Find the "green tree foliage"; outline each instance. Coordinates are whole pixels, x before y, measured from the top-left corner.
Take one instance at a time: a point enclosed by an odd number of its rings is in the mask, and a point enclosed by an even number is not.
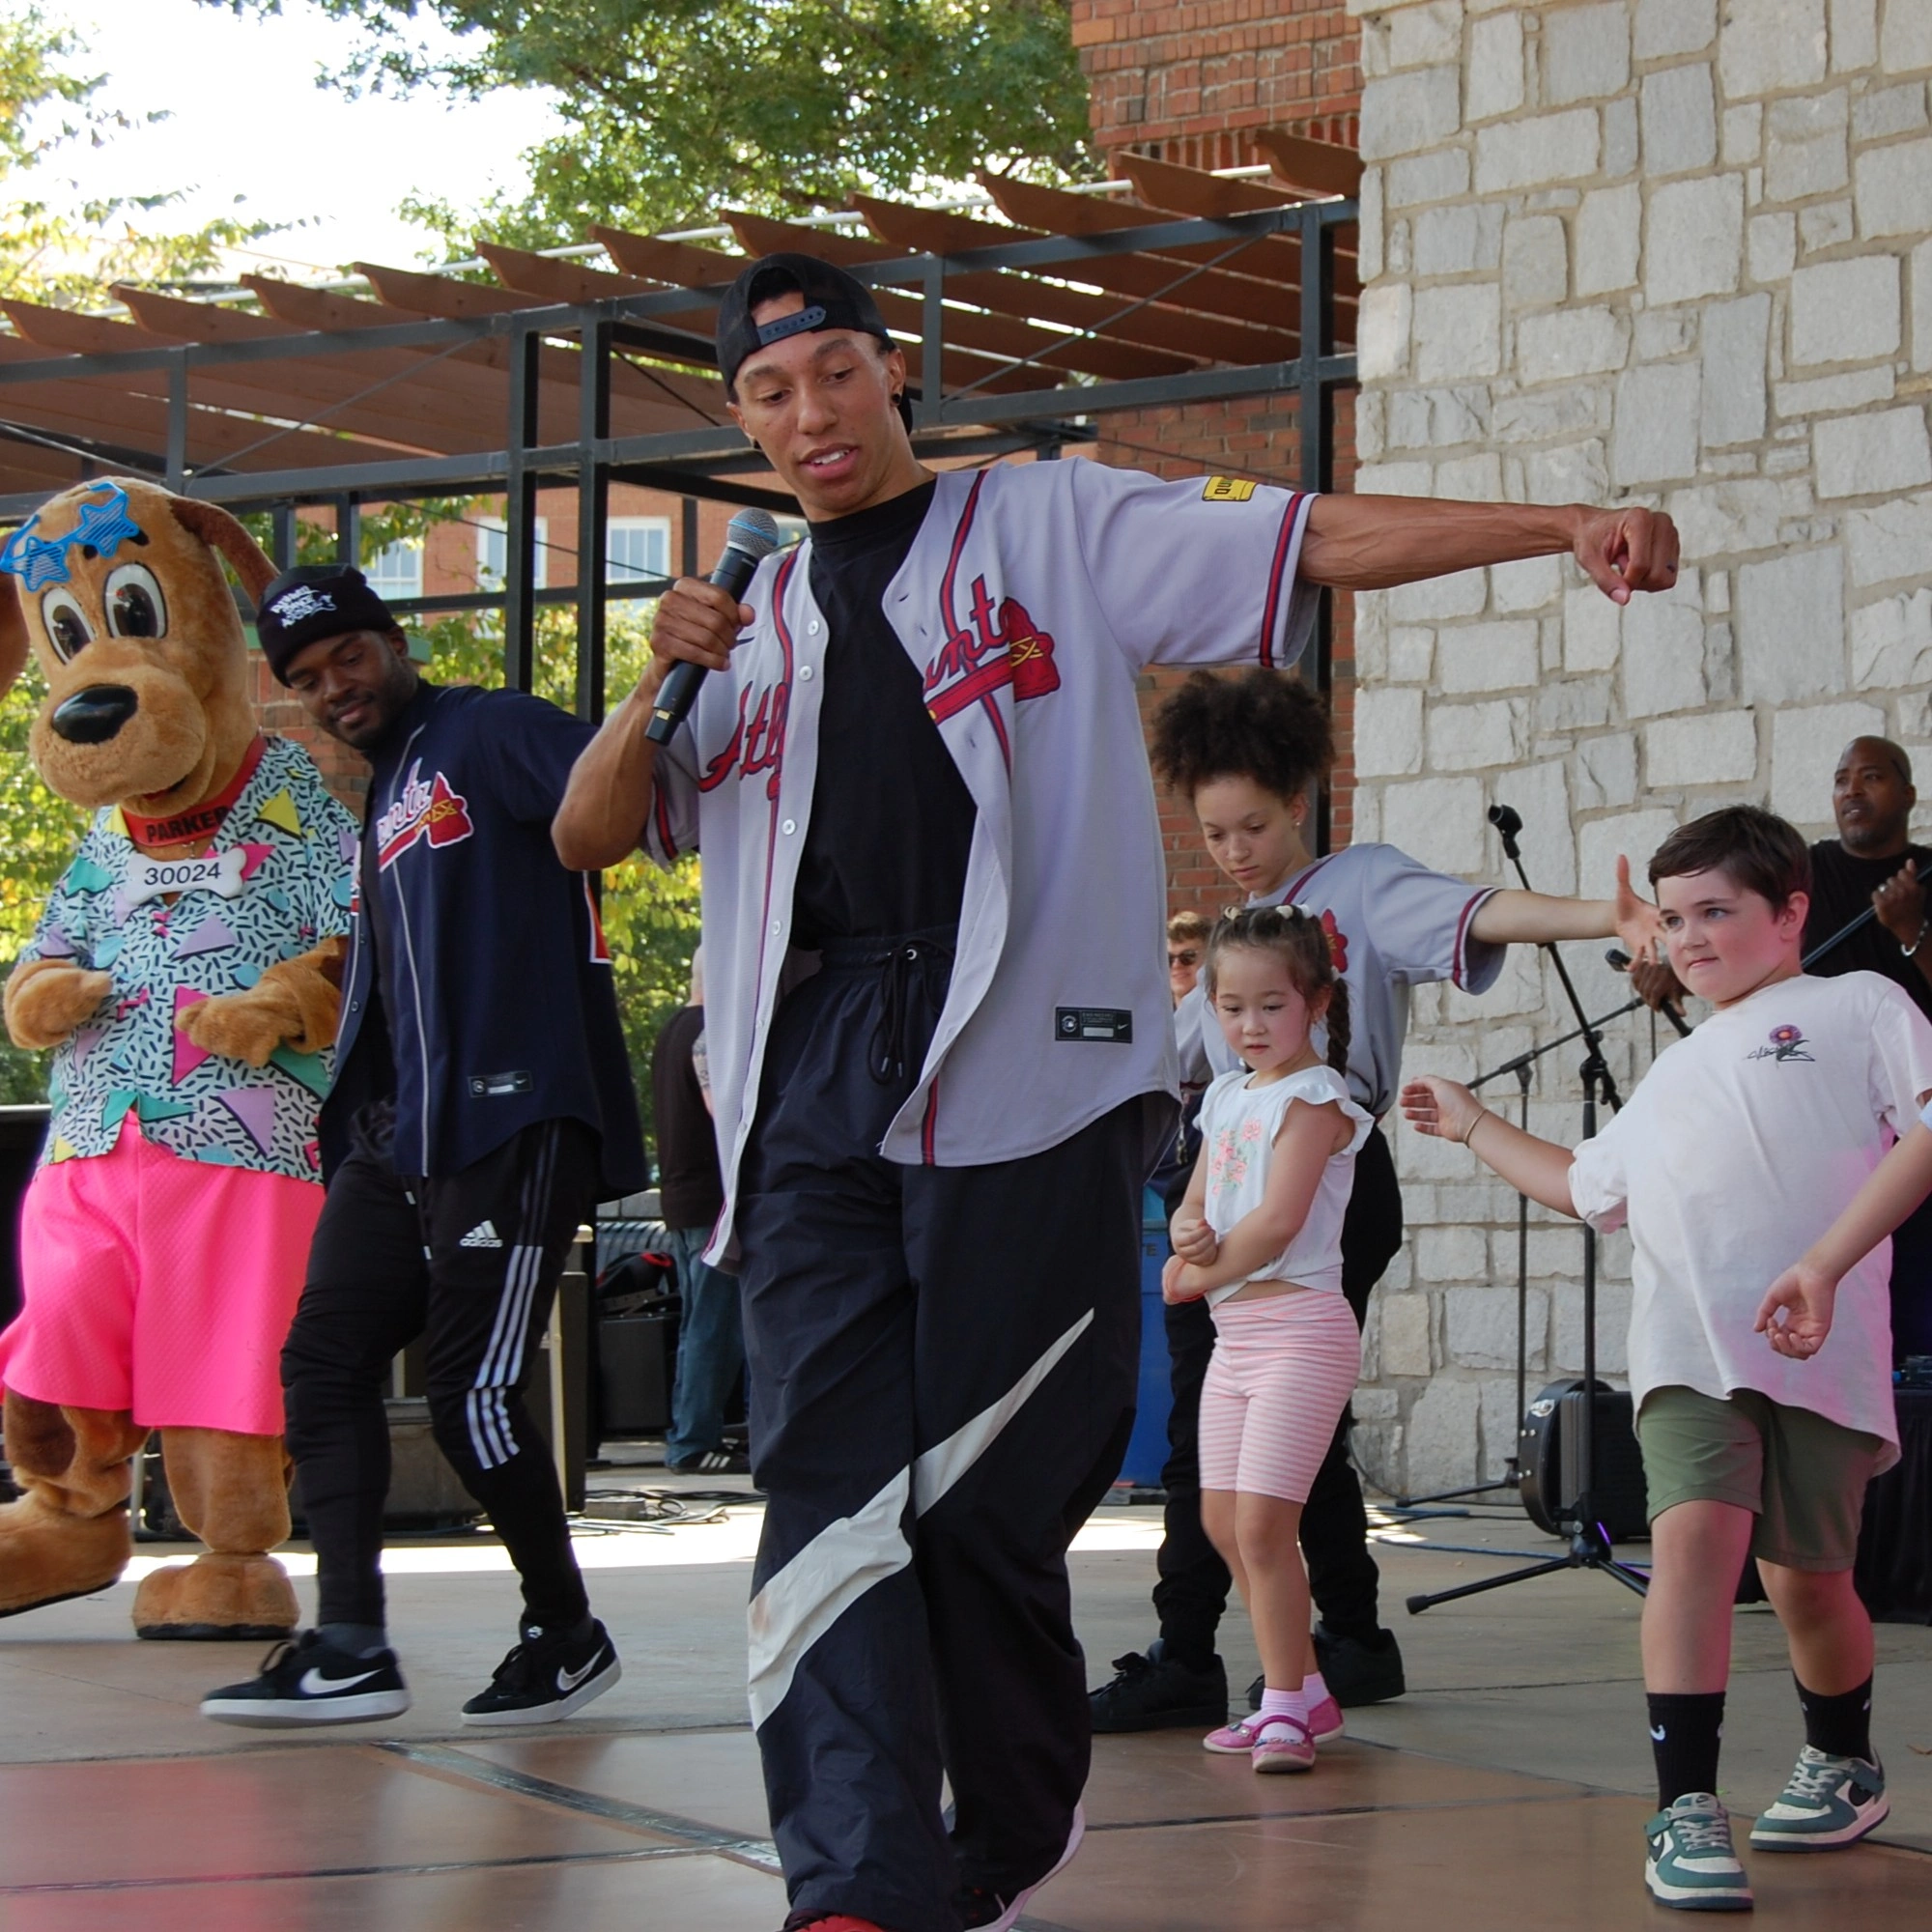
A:
[[[97,300],[111,280],[179,281],[215,269],[222,249],[274,232],[270,224],[225,216],[191,232],[154,227],[154,218],[181,199],[179,190],[97,198],[65,213],[45,196],[64,150],[82,143],[99,148],[134,123],[101,106],[98,97],[106,77],[79,71],[86,48],[72,30],[53,25],[36,5],[0,13],[0,296],[68,305]]]
[[[461,248],[473,225],[502,240],[545,246],[596,221],[654,230],[708,219],[719,202],[775,212],[839,205],[856,186],[897,192],[934,182],[959,182],[984,164],[1063,178],[1092,176],[1087,93],[1071,42],[1066,0],[307,0],[366,32],[339,77],[344,86],[404,91],[429,87],[473,97],[504,86],[554,89],[573,127],[528,155],[533,184],[529,196],[469,212],[415,201],[405,208]],[[410,28],[426,12],[459,36],[456,54],[425,52]],[[238,11],[279,12],[286,0],[204,0]]]
[[[29,939],[48,894],[66,867],[91,814],[53,794],[42,782],[27,754],[27,733],[46,690],[37,667],[33,665],[0,705],[0,961],[11,962]],[[0,1103],[18,1104],[45,1099],[45,1056],[17,1050],[0,1035]]]
[[[99,148],[132,124],[99,104],[103,76],[83,71],[85,48],[75,33],[53,24],[37,6],[0,12],[0,296],[66,305],[98,298],[104,282],[118,278],[177,280],[215,267],[221,247],[270,232],[262,224],[225,218],[189,233],[155,228],[152,219],[180,198],[175,192],[111,197],[63,213],[49,195],[63,151],[83,142]],[[87,820],[87,814],[52,794],[41,781],[27,754],[27,733],[45,688],[32,668],[0,705],[0,961],[11,960],[27,939]],[[44,1097],[44,1057],[20,1053],[0,1039],[0,1103],[26,1102]]]

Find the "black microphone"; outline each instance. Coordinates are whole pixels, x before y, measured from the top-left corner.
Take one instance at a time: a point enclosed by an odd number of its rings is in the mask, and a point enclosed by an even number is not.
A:
[[[741,602],[762,559],[781,547],[782,537],[775,518],[760,508],[746,508],[734,516],[727,526],[724,550],[707,581]],[[667,743],[691,710],[706,673],[703,668],[685,659],[674,664],[661,686],[645,735],[654,745]]]
[[[1520,813],[1507,805],[1498,804],[1488,809],[1487,817],[1501,837],[1506,856],[1513,861],[1520,857],[1518,837],[1523,828],[1523,822]]]
[[[1659,1009],[1680,1037],[1688,1037],[1690,1029],[1677,1007],[1667,1000],[1661,1003]],[[1612,947],[1604,955],[1606,962],[1614,971],[1627,974],[1633,967],[1632,957],[1620,948]]]

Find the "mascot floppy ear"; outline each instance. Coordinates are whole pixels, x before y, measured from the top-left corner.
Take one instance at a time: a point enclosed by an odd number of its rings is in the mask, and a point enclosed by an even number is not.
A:
[[[175,496],[168,498],[168,507],[180,526],[227,558],[235,570],[251,604],[259,605],[261,594],[276,575],[276,567],[232,515],[214,503]]]
[[[0,571],[0,696],[4,695],[14,683],[25,665],[29,652],[29,635],[16,582],[11,574]]]

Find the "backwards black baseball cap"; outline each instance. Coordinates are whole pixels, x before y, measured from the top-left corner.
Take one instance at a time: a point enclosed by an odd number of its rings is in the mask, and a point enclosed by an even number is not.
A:
[[[748,266],[731,284],[720,306],[716,328],[717,363],[728,392],[741,366],[763,347],[797,334],[843,329],[873,336],[888,350],[895,347],[869,289],[838,267],[810,254],[784,252],[765,256]],[[804,307],[760,326],[752,318],[757,306],[792,292],[802,297]],[[912,426],[911,406],[902,392],[895,401],[908,432]]]
[[[358,569],[343,564],[298,566],[280,574],[266,587],[258,603],[257,635],[263,653],[278,682],[287,683],[286,669],[296,656],[311,642],[360,631],[390,633],[400,629],[397,620]]]

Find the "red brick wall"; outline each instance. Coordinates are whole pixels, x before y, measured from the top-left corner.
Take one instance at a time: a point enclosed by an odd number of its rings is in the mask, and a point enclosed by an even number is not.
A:
[[[1071,0],[1072,33],[1091,82],[1094,137],[1104,152],[1125,146],[1183,164],[1213,169],[1260,160],[1248,135],[1254,128],[1271,126],[1348,146],[1355,145],[1360,99],[1359,37],[1340,0],[1196,0],[1196,4],[1140,4],[1140,0]]]
[[[1072,0],[1073,37],[1091,82],[1094,135],[1104,154],[1128,150],[1209,170],[1262,160],[1250,130],[1271,126],[1344,145],[1355,145],[1360,97],[1359,37],[1340,0],[1196,0],[1196,4],[1140,4],[1140,0]],[[1100,419],[1099,460],[1173,476],[1221,472],[1293,485],[1301,470],[1295,398],[1278,394],[1221,403],[1113,413]],[[1227,905],[1233,889],[1207,859],[1187,802],[1160,796],[1162,838],[1169,857],[1170,907],[1214,913]],[[1329,800],[1331,845],[1347,844],[1351,834],[1353,678],[1352,602],[1334,599],[1332,682],[1338,759]],[[1336,399],[1335,485],[1350,488],[1355,469],[1352,394]],[[1143,679],[1141,706],[1148,717],[1184,674],[1159,670]]]

